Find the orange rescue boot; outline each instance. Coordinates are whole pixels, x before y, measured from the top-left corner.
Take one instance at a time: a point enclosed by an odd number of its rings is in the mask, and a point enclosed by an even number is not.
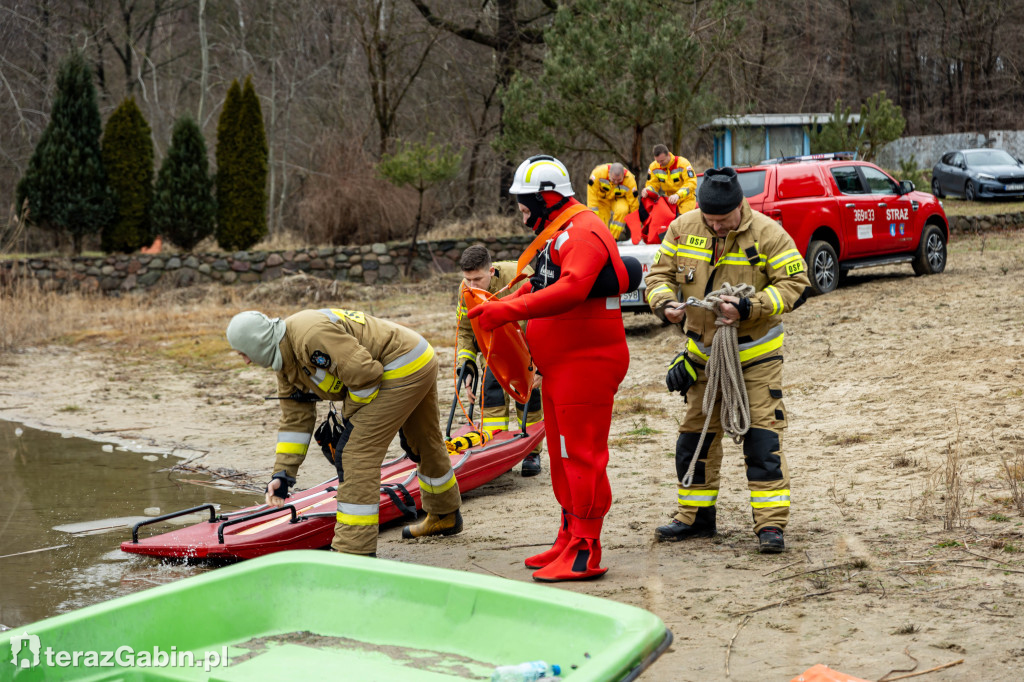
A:
[[[562,509],[561,520],[559,530],[554,543],[550,549],[525,559],[524,563],[527,568],[536,569],[545,567],[557,558],[568,544],[571,538],[571,535],[568,528],[568,517],[564,509]]]
[[[533,579],[540,582],[552,582],[595,579],[605,574],[608,569],[600,566],[602,552],[599,537],[604,518],[590,519],[569,517],[570,523],[569,531],[572,535],[568,543],[560,554],[546,566],[532,573]]]

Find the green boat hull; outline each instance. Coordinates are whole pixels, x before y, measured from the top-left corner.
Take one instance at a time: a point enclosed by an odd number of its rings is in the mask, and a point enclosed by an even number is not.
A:
[[[406,563],[306,550],[278,553],[220,569],[0,633],[0,680],[203,680],[233,682],[326,679],[338,680],[423,682],[489,679],[494,667],[539,659],[562,666],[564,677],[575,682],[631,679],[665,650],[672,637],[659,617],[639,608],[565,590],[488,576]],[[8,655],[13,639],[20,645],[19,662],[33,663],[26,634],[38,637],[39,664],[19,668]]]

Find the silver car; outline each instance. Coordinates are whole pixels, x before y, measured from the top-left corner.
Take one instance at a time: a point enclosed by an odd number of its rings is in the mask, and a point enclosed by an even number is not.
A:
[[[947,152],[933,168],[931,188],[934,195],[942,199],[948,194],[963,196],[968,201],[991,198],[1024,198],[1024,164],[1002,149],[968,149]]]

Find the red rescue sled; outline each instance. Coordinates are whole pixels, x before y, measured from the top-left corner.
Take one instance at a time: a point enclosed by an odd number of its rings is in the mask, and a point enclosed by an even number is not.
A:
[[[335,486],[338,480],[334,478],[309,489],[294,492],[280,509],[259,505],[220,515],[208,504],[143,521],[132,528],[132,539],[121,544],[122,551],[152,556],[185,559],[246,559],[288,549],[314,549],[329,546],[333,540],[336,512]],[[544,422],[540,421],[518,432],[500,431],[484,443],[450,454],[461,493],[488,483],[520,463],[544,438]],[[406,515],[412,519],[421,505],[415,462],[404,456],[382,465],[379,522],[384,524]],[[209,511],[208,520],[156,536],[139,539],[139,527],[200,511]],[[471,431],[470,425],[456,431],[454,438]],[[454,403],[447,430],[450,436]]]
[[[121,543],[121,549],[129,553],[186,559],[247,559],[287,549],[313,549],[329,546],[333,538],[336,512],[335,478],[303,491],[294,492],[281,509],[259,505],[217,516],[212,504],[181,511],[142,522],[132,530],[132,540]],[[544,438],[543,421],[528,427],[527,433],[500,431],[488,442],[451,456],[461,492],[467,492],[491,481],[518,465]],[[381,525],[404,516],[401,504],[410,509],[422,507],[414,463],[406,456],[383,465],[379,517]],[[152,537],[138,538],[139,526],[207,509],[211,517],[207,521]],[[469,431],[467,426],[456,434]]]

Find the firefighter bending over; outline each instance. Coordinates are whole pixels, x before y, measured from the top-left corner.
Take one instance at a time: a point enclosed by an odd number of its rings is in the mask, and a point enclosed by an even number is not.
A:
[[[608,227],[614,240],[618,240],[623,238],[627,215],[637,210],[639,205],[637,184],[634,175],[620,163],[598,165],[592,172],[588,181],[587,206],[595,212]]]
[[[316,421],[316,404],[287,398],[296,392],[314,394],[325,400],[340,403],[344,432],[335,444],[334,462],[339,474],[335,536],[331,547],[340,552],[375,556],[378,532],[381,467],[391,442],[397,434],[407,455],[415,461],[425,519],[403,529],[403,538],[454,534],[462,531],[461,496],[441,432],[436,383],[437,363],[433,347],[419,334],[403,326],[356,311],[333,309],[304,310],[282,320],[252,310],[237,314],[227,327],[228,342],[247,362],[276,371],[282,415],[278,430],[274,473],[265,493],[267,505],[281,506],[306,455]]]

